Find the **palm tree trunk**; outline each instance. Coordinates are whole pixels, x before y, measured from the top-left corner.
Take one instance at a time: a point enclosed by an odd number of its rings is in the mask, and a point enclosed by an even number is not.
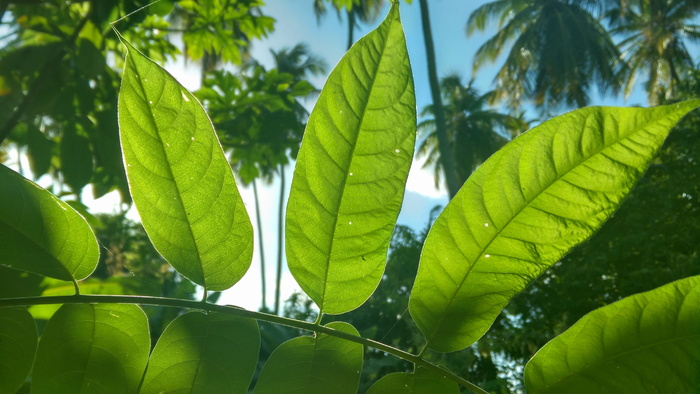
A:
[[[274,313],[275,315],[279,315],[280,308],[281,288],[280,290],[282,269],[283,245],[284,229],[283,224],[285,188],[285,184],[284,165],[280,164],[280,189],[278,215],[278,256],[277,261],[276,284],[275,296]]]
[[[261,219],[261,215],[260,211],[258,194],[257,189],[256,182],[254,179],[252,183],[253,187],[254,197],[255,203],[256,219],[258,231],[259,245],[260,245],[259,250],[261,269],[262,299],[262,310],[267,312],[266,299],[266,291],[265,268],[265,261],[264,254],[263,237]]]
[[[355,20],[355,12],[353,11],[347,11],[348,19],[348,38],[347,49],[349,50],[352,45],[353,45],[354,41],[354,28],[356,23]]]
[[[433,103],[438,143],[438,148],[450,199],[455,196],[460,187],[456,175],[454,154],[451,148],[448,136],[444,111],[436,68],[435,53],[431,29],[427,0],[420,0],[421,14],[428,67],[428,75],[430,84]]]

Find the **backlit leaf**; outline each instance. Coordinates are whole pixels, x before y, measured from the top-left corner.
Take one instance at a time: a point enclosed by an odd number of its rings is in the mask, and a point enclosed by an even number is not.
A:
[[[206,314],[199,312],[190,312],[176,318],[164,331],[154,349],[150,359],[141,393],[183,392],[190,393],[245,393],[249,386],[257,363],[260,346],[260,333],[256,321],[212,312]]]
[[[39,343],[32,378],[31,393],[98,393],[102,392],[117,393],[135,393],[145,369],[150,348],[150,337],[147,318],[144,312],[136,305],[109,304],[92,305],[88,304],[73,304],[62,306],[47,324]]]
[[[187,278],[209,290],[223,290],[232,286],[244,275],[251,263],[253,242],[252,226],[236,186],[232,171],[225,157],[212,125],[200,103],[166,71],[122,40],[128,51],[119,99],[119,121],[121,142],[131,194],[142,220],[144,227],[155,247],[172,266]]]
[[[363,303],[376,288],[384,270],[389,242],[402,202],[405,185],[414,149],[416,117],[413,84],[404,35],[399,18],[398,4],[394,4],[385,20],[378,28],[356,43],[333,70],[309,119],[297,161],[287,209],[286,250],[290,271],[303,289],[319,306],[323,313],[338,314],[354,309]]]
[[[616,209],[646,169],[671,129],[681,117],[699,105],[700,101],[696,100],[673,105],[650,108],[614,108],[592,107],[574,111],[546,122],[517,138],[490,158],[472,175],[436,221],[426,240],[409,305],[412,316],[426,337],[430,348],[443,352],[460,350],[471,344],[483,335],[509,300],[577,244],[592,235]]]
[[[295,393],[302,394],[325,394],[329,393],[340,394],[357,394],[363,359],[363,346],[359,344],[324,334],[319,334],[315,337],[303,336],[289,340],[275,349],[264,366],[257,382],[254,393],[259,394]],[[360,335],[352,325],[342,322],[333,322],[325,326],[354,335]]]
[[[38,339],[35,322],[30,313],[24,308],[0,308],[0,393],[14,393],[22,386],[32,367]]]
[[[367,394],[433,394],[437,393],[444,394],[458,394],[460,390],[456,382],[447,379],[443,376],[435,374],[423,368],[418,368],[415,373],[394,373],[386,375],[377,381],[367,392]]]
[[[97,241],[92,230],[83,218],[70,206],[39,186],[6,167],[0,164],[0,264],[54,278],[68,281],[84,279],[92,273],[98,263],[99,253]]]
[[[651,291],[635,295],[596,310],[586,315],[570,328],[544,346],[526,365],[524,377],[528,393],[696,393],[700,385],[700,275],[670,283]]]

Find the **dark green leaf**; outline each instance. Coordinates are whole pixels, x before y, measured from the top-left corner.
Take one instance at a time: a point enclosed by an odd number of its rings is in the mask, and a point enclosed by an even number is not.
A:
[[[0,308],[0,393],[14,393],[22,386],[32,367],[38,340],[36,326],[33,318],[25,308]]]
[[[373,385],[367,392],[367,394],[433,394],[437,393],[444,394],[458,394],[460,391],[458,386],[454,381],[448,380],[443,376],[435,374],[422,368],[418,368],[416,373],[394,373],[384,376]]]
[[[161,336],[150,358],[141,393],[183,392],[192,393],[246,393],[257,363],[260,346],[260,333],[256,321],[217,313],[190,312],[178,317],[169,325]]]
[[[99,258],[99,251],[96,239],[92,230],[83,218],[71,207],[37,185],[4,166],[0,165],[0,241],[0,264],[54,278],[68,281],[84,279],[92,273],[96,266]]]
[[[315,337],[304,336],[292,339],[282,344],[273,352],[263,368],[255,388],[255,394],[262,394],[295,393],[302,394],[325,394],[329,393],[340,394],[352,394],[357,393],[363,358],[363,349],[362,345],[324,334],[319,334]],[[354,335],[359,335],[356,329],[346,322],[333,322],[325,326]]]
[[[63,135],[60,145],[60,149],[61,167],[65,182],[75,191],[78,192],[88,183],[89,183],[93,173],[93,156],[90,147],[89,139],[77,132],[75,123],[65,129]]]
[[[32,378],[32,393],[135,393],[147,364],[150,347],[150,337],[147,318],[144,312],[136,305],[109,304],[94,305],[82,304],[63,305],[47,324],[38,347]]]

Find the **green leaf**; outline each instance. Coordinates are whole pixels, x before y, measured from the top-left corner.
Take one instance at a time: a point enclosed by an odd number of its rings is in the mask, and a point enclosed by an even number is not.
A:
[[[673,282],[651,291],[635,295],[596,310],[586,315],[570,328],[540,349],[526,366],[524,376],[528,393],[686,393],[697,392],[700,382],[700,275]]]
[[[357,393],[363,359],[363,346],[359,344],[324,334],[317,334],[316,337],[305,336],[292,339],[284,343],[274,350],[261,371],[254,393],[259,394],[295,393],[304,394],[323,394],[327,393],[342,394],[346,393],[353,394]],[[326,325],[326,327],[354,335],[359,336],[358,332],[352,325],[342,322],[334,322]]]
[[[323,313],[340,314],[358,307],[370,296],[378,284],[385,267],[390,238],[402,203],[405,185],[414,150],[416,119],[413,83],[404,35],[399,18],[398,5],[394,4],[386,19],[378,28],[356,43],[333,70],[309,119],[297,161],[287,209],[286,250],[290,271],[303,289],[319,306]]]
[[[460,350],[473,343],[485,333],[507,302],[573,247],[593,234],[616,209],[643,173],[675,123],[688,112],[700,105],[699,100],[651,108],[617,108],[591,107],[574,111],[546,122],[517,138],[490,158],[472,175],[436,221],[425,242],[416,280],[409,303],[411,315],[426,337],[430,348],[445,352]]]
[[[88,183],[89,183],[93,173],[93,155],[90,148],[89,140],[85,136],[78,133],[74,124],[65,130],[60,145],[60,153],[62,174],[64,175],[65,181],[74,191],[78,192]]]
[[[92,273],[98,263],[99,249],[94,233],[84,219],[73,209],[47,191],[8,168],[0,164],[0,232],[0,264],[54,278],[69,281],[84,279]]]
[[[447,394],[458,394],[460,391],[459,386],[454,381],[448,380],[443,376],[435,374],[423,368],[418,368],[415,373],[394,373],[386,375],[373,384],[367,392],[367,394],[432,394],[436,393]]]
[[[38,347],[32,379],[32,393],[67,393],[88,392],[135,393],[147,364],[150,347],[150,337],[147,318],[144,312],[136,305],[109,304],[92,305],[88,304],[71,304],[62,306],[47,324]]]
[[[176,318],[165,330],[154,349],[150,359],[141,393],[183,392],[192,393],[246,393],[256,367],[260,348],[260,333],[256,321],[217,313],[190,312]]]
[[[34,320],[28,311],[24,308],[0,308],[0,393],[14,393],[22,386],[32,367],[38,339],[36,327]]]
[[[163,69],[122,39],[128,51],[119,99],[119,121],[121,142],[131,194],[146,230],[154,246],[173,267],[186,277],[209,290],[218,291],[231,287],[245,274],[252,260],[253,237],[252,226],[235,183],[234,176],[208,117],[196,98]]]

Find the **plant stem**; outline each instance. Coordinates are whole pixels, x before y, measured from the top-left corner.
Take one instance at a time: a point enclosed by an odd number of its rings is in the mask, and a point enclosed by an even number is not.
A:
[[[437,373],[479,394],[489,394],[474,384],[437,365],[425,360],[415,355],[374,340],[357,336],[316,324],[260,312],[251,311],[230,305],[219,305],[192,300],[144,296],[104,295],[71,295],[69,296],[47,296],[0,299],[0,307],[14,307],[57,304],[88,304],[92,303],[105,304],[136,304],[193,309],[221,313],[258,320],[334,336],[388,353]]]
[[[284,225],[283,221],[284,215],[285,179],[284,173],[285,169],[283,164],[280,164],[279,168],[280,172],[280,190],[278,212],[278,253],[277,260],[276,283],[275,293],[274,314],[280,315],[281,285],[282,263],[283,249]]]

